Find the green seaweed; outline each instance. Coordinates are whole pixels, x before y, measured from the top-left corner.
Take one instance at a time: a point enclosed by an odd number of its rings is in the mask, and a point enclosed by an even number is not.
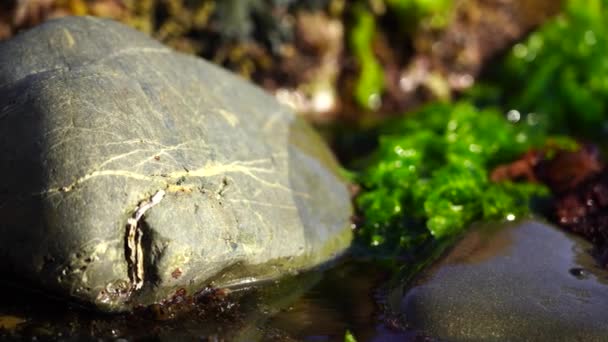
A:
[[[345,332],[344,341],[345,342],[357,342],[357,341],[353,334],[348,330]]]
[[[512,47],[504,61],[489,77],[487,81],[476,87],[472,93],[474,98],[481,102],[493,102],[505,107],[514,108],[523,113],[535,113],[533,120],[542,119],[551,131],[598,138],[605,134],[608,126],[607,110],[608,96],[608,28],[608,0],[568,0],[562,15],[548,22],[522,42]]]
[[[371,110],[377,109],[384,86],[384,72],[374,53],[372,45],[376,29],[376,19],[373,13],[366,8],[366,6],[359,2],[353,6],[352,11],[354,21],[349,34],[349,41],[352,52],[358,63],[359,67],[359,74],[355,84],[354,95],[355,101],[363,108]]]
[[[447,23],[449,14],[453,4],[453,0],[385,0],[387,10],[398,17],[407,30],[410,30],[414,28],[423,20],[429,23],[431,27],[438,28],[444,27]]]
[[[353,94],[355,102],[361,107],[368,110],[377,110],[381,103],[380,99],[385,87],[385,77],[383,67],[374,53],[374,38],[377,32],[378,26],[382,26],[382,19],[387,15],[396,18],[399,29],[391,34],[401,36],[409,34],[423,22],[437,29],[446,25],[452,4],[452,0],[386,0],[376,2],[376,8],[379,2],[384,9],[377,13],[372,9],[373,5],[368,6],[362,1],[355,2],[350,9],[350,13],[353,19],[349,29],[348,37],[350,49],[359,67],[358,75],[355,81]],[[393,30],[392,26],[384,29]]]
[[[548,195],[547,189],[538,184],[504,182],[495,184],[488,179],[489,170],[502,163],[513,161],[530,148],[545,146],[549,138],[537,127],[525,121],[510,122],[499,111],[492,109],[479,110],[466,101],[454,104],[444,103],[430,105],[410,116],[388,123],[380,135],[378,148],[357,176],[363,190],[356,199],[357,208],[364,219],[359,230],[359,239],[366,245],[403,249],[416,247],[431,239],[444,239],[454,237],[476,220],[512,220],[527,213],[531,197]],[[575,144],[570,139],[553,140],[553,144]]]

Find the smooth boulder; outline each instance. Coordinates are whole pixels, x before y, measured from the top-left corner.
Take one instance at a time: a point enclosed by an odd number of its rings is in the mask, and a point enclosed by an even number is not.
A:
[[[589,242],[543,223],[532,221],[481,227],[470,232],[434,266],[420,275],[411,285],[397,289],[391,294],[393,310],[401,313],[407,326],[442,340],[453,341],[576,341],[608,341],[608,319],[604,316],[608,303],[608,271],[598,268],[589,251],[592,247]]]
[[[314,267],[345,251],[352,239],[349,220],[352,210],[346,184],[339,175],[337,162],[320,137],[307,125],[262,90],[244,80],[201,59],[176,52],[134,30],[112,21],[86,17],[71,17],[47,22],[0,45],[0,269],[5,277],[56,294],[72,297],[104,311],[123,311],[165,300],[178,291],[192,293],[209,284],[219,287],[241,285]]]

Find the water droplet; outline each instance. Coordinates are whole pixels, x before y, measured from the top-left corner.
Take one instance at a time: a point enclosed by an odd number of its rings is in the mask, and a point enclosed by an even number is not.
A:
[[[593,31],[589,30],[590,31],[586,31],[585,34],[584,38],[585,42],[589,45],[595,45],[597,41],[596,37]]]
[[[378,110],[380,107],[382,103],[381,104],[381,99],[380,94],[377,93],[371,94],[368,99],[368,107],[372,110]]]
[[[469,147],[469,151],[473,153],[481,153],[482,151],[482,147],[480,145],[474,144],[470,144]]]
[[[514,109],[511,109],[507,114],[507,118],[509,121],[514,123],[519,122],[520,118],[521,120],[521,116],[520,112]]]
[[[457,129],[458,127],[458,122],[454,120],[450,120],[448,123],[447,127],[449,131],[453,131]]]
[[[578,279],[582,279],[581,280],[589,278],[590,275],[588,271],[582,268],[576,267],[575,268],[571,268],[569,271],[569,273]]]
[[[374,246],[378,246],[384,242],[384,240],[382,236],[378,235],[374,235],[372,238],[371,244]]]
[[[453,74],[449,76],[448,77],[448,82],[452,88],[462,90],[468,88],[472,86],[474,82],[474,79],[472,75],[466,74]]]
[[[526,142],[528,138],[526,134],[524,133],[518,133],[516,136],[516,141],[519,143],[524,143]]]
[[[313,98],[312,104],[313,108],[316,112],[326,112],[331,110],[335,105],[335,101],[334,94],[329,90],[323,90],[315,94]]]
[[[513,51],[514,55],[518,58],[525,58],[528,52],[528,48],[523,44],[521,43],[514,45]]]
[[[401,157],[412,157],[416,155],[416,150],[414,149],[404,149],[400,146],[396,146],[394,149],[395,153],[399,155]]]
[[[527,117],[527,123],[532,126],[536,125],[539,123],[539,119],[537,114],[535,113],[529,113]]]
[[[407,93],[412,92],[415,90],[418,85],[418,80],[415,80],[413,76],[410,76],[406,77],[401,77],[399,81],[400,88],[405,92]]]

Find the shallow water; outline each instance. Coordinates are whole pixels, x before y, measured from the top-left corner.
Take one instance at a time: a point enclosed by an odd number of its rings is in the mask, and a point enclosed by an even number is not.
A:
[[[112,340],[123,338],[130,340],[231,340],[328,341],[343,340],[346,330],[350,330],[359,341],[400,341],[413,339],[414,335],[389,324],[379,313],[378,303],[383,301],[381,293],[378,289],[390,275],[389,269],[376,264],[349,260],[329,270],[309,272],[251,289],[233,292],[229,297],[215,296],[202,304],[161,312],[144,311],[128,315],[103,315],[94,313],[65,302],[23,292],[14,287],[5,286],[0,288],[0,338],[15,340],[37,338],[57,340],[79,340],[97,338]]]
[[[548,291],[532,298],[554,295],[563,301],[578,293],[570,291],[596,279],[599,285],[606,286],[605,279],[593,276],[593,259],[588,253],[588,247],[571,247],[580,238],[570,237],[558,230],[540,229],[541,223],[523,225],[531,230],[518,235],[509,227],[517,223],[502,225],[491,225],[494,239],[487,241],[473,230],[434,264],[418,275],[414,284],[403,280],[409,273],[407,268],[402,269],[368,261],[344,260],[332,268],[322,271],[313,271],[246,289],[234,289],[230,292],[209,290],[204,296],[197,297],[197,304],[186,301],[124,315],[105,315],[87,311],[72,304],[36,295],[7,286],[0,287],[0,340],[19,340],[37,338],[41,340],[145,340],[162,341],[191,340],[228,341],[343,341],[347,329],[360,341],[430,341],[427,337],[404,328],[405,323],[423,330],[435,336],[460,336],[454,332],[443,334],[438,330],[450,327],[459,322],[471,325],[470,331],[482,332],[477,323],[488,319],[486,312],[491,305],[517,288],[515,299],[506,299],[513,305],[518,303],[519,294],[535,290],[539,283]],[[438,324],[438,329],[426,329],[413,323],[413,318],[425,318],[420,312],[408,319],[400,308],[404,298],[414,293],[411,287],[427,280],[442,265],[452,267],[473,267],[474,274],[481,272],[478,280],[472,282],[473,276],[462,277],[462,270],[453,272],[456,285],[468,280],[471,284],[454,294],[458,287],[450,285],[430,297],[434,300],[464,302],[464,306],[453,309],[442,309],[437,312],[452,316],[430,320]],[[540,263],[542,271],[534,271],[528,280],[508,286],[508,279],[491,286],[478,286],[498,277],[493,271],[512,272],[516,279],[525,279],[523,271]],[[492,260],[504,258],[518,267],[490,267],[492,277],[485,275],[483,265]],[[531,319],[544,313],[532,310],[524,317],[527,323],[545,320]],[[519,327],[506,329],[512,334],[520,333],[527,337],[532,333]],[[548,271],[552,269],[544,264],[558,262],[559,277]],[[566,331],[570,325],[563,322],[552,328],[557,331]],[[498,323],[507,324],[511,315],[501,314]],[[514,254],[535,262],[513,262]],[[570,309],[561,309],[549,316],[554,319]],[[560,289],[564,282],[569,282],[562,299]],[[476,310],[482,310],[482,316],[473,319]],[[404,267],[411,264],[404,260],[398,262]],[[527,290],[522,284],[530,284]],[[396,317],[386,316],[392,312]]]

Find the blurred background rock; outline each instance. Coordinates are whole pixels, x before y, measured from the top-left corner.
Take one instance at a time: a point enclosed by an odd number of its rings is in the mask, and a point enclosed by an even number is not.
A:
[[[323,124],[339,121],[367,127],[386,117],[409,110],[433,99],[449,99],[470,87],[488,62],[545,20],[559,11],[560,1],[549,0],[306,0],[3,0],[0,4],[0,39],[6,39],[19,32],[51,18],[68,15],[89,15],[115,19],[144,32],[178,50],[207,58],[252,80],[276,95],[279,100],[290,105],[316,123]]]

